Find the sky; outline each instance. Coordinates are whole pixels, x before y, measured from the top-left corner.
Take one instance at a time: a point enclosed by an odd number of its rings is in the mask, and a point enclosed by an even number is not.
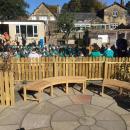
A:
[[[71,0],[26,0],[24,1],[28,1],[26,2],[30,5],[29,9],[26,10],[30,13],[32,13],[34,10],[35,9],[43,2],[49,5],[60,5],[61,6],[65,3],[69,3],[67,2]],[[104,2],[108,5],[112,4],[115,0],[100,0]],[[116,0],[116,2],[120,2],[120,0]]]

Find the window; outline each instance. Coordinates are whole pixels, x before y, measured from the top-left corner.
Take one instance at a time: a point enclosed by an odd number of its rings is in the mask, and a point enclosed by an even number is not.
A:
[[[20,33],[20,30],[18,24],[16,27],[16,33]]]
[[[116,10],[113,11],[113,16],[114,18],[118,17],[118,11]]]
[[[47,16],[41,16],[40,15],[39,20],[45,20],[46,21],[47,20]]]
[[[26,37],[26,25],[21,25],[20,28],[22,36],[24,34]]]
[[[51,16],[50,19],[52,21],[56,20],[55,19],[55,17]]]
[[[28,25],[27,28],[27,36],[29,37],[33,37],[33,26],[32,25]]]
[[[37,26],[34,26],[34,37],[37,37],[38,36],[37,31]]]
[[[36,16],[32,16],[32,18],[31,16],[32,20],[37,20]]]
[[[112,30],[118,27],[118,24],[116,23],[111,23],[110,25],[110,29],[112,29]]]
[[[35,25],[36,26],[32,25],[17,25],[16,28],[16,33],[20,33],[22,36],[24,33],[25,36],[30,37],[37,37],[38,35],[37,30],[37,26]]]

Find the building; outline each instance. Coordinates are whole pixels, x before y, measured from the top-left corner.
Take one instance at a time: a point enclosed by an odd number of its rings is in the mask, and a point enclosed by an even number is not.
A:
[[[44,21],[32,21],[26,20],[28,21],[0,21],[0,34],[4,34],[2,33],[7,32],[10,36],[12,41],[13,40],[17,40],[21,43],[22,36],[24,35],[26,38],[27,43],[31,43],[33,40],[37,40],[35,41],[38,42],[40,38],[41,37],[45,37],[45,25]]]
[[[76,30],[85,30],[86,28],[91,29],[103,29],[108,30],[106,29],[111,30],[116,29],[120,24],[124,24],[125,25],[129,24],[129,18],[128,13],[125,7],[121,4],[114,2],[113,4],[95,13],[74,13],[75,19],[75,24]]]
[[[47,23],[50,21],[56,21],[56,18],[57,16],[60,12],[60,6],[56,5],[57,6],[53,5],[54,6],[46,5],[45,3],[41,3],[34,11],[31,15],[30,14],[29,20],[43,20]]]

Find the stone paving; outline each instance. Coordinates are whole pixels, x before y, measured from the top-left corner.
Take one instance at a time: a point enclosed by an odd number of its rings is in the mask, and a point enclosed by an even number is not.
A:
[[[54,87],[54,96],[49,96],[48,94],[44,93],[41,95],[42,101],[38,103],[34,101],[29,101],[25,102],[21,99],[16,102],[15,106],[9,107],[0,107],[0,130],[130,130],[130,112],[118,106],[117,102],[111,97],[106,95],[102,97],[86,89],[84,95],[75,89],[73,88],[69,88],[69,94],[67,95],[60,89],[56,87],[55,89]]]

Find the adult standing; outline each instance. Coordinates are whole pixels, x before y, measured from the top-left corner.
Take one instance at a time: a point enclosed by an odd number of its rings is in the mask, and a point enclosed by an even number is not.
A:
[[[116,42],[117,50],[118,55],[119,57],[123,57],[127,56],[127,50],[128,44],[126,39],[124,39],[124,33],[120,34],[119,33],[119,37]]]
[[[39,44],[40,48],[43,48],[44,44],[44,37],[40,37]]]
[[[25,46],[26,44],[26,38],[25,34],[22,34],[22,45]]]

